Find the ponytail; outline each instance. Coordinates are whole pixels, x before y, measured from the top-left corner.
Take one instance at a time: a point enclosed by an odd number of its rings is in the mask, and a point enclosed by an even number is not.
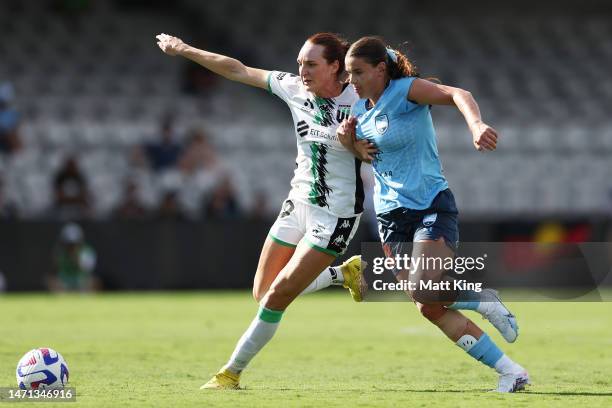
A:
[[[406,55],[399,51],[388,47],[384,41],[378,37],[362,37],[351,46],[348,52],[349,56],[361,58],[373,66],[377,65],[381,62],[385,62],[387,67],[387,73],[391,79],[398,79],[404,77],[418,77],[419,73],[417,67],[410,61]]]
[[[386,48],[388,56],[387,67],[387,73],[391,79],[398,79],[404,77],[418,77],[419,75],[418,71],[415,65],[408,59],[406,55],[397,50]],[[396,57],[394,58],[388,55],[392,54]]]

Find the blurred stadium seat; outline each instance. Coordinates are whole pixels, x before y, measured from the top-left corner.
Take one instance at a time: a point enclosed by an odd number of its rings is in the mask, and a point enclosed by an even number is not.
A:
[[[304,39],[313,32],[323,30],[341,32],[353,39],[366,34],[381,34],[393,45],[408,41],[408,50],[425,76],[435,76],[445,83],[469,89],[480,103],[486,121],[501,130],[499,151],[485,155],[473,151],[469,133],[458,112],[436,106],[434,114],[442,160],[463,215],[570,214],[603,213],[610,207],[612,136],[609,108],[612,104],[612,22],[610,15],[576,14],[574,9],[551,17],[545,14],[487,15],[434,15],[422,12],[411,2],[391,1],[379,9],[373,1],[354,8],[319,0],[301,4],[268,1],[252,3],[238,1],[208,2],[188,0],[175,2],[171,14],[121,7],[121,2],[96,1],[82,14],[68,18],[50,10],[50,1],[28,1],[15,3],[0,14],[3,36],[0,81],[11,81],[16,89],[16,107],[24,114],[21,132],[25,147],[16,161],[0,156],[0,168],[12,181],[8,186],[26,215],[42,216],[52,203],[49,175],[56,169],[63,151],[79,151],[79,162],[90,181],[96,214],[104,218],[120,200],[126,179],[138,173],[143,196],[151,207],[159,197],[155,190],[165,183],[158,176],[130,168],[128,157],[132,147],[154,139],[160,118],[169,111],[175,114],[179,130],[202,125],[228,165],[242,204],[248,208],[256,191],[268,193],[273,214],[289,189],[296,149],[288,111],[268,94],[221,81],[200,96],[182,93],[184,61],[163,56],[156,47],[154,36],[159,32],[173,33],[203,48],[219,49],[262,68],[296,71],[295,57]],[[187,211],[196,212],[209,181],[201,175],[186,183],[191,190],[181,196]]]

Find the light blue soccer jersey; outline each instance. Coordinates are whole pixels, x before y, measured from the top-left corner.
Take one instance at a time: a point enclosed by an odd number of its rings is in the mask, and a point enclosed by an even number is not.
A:
[[[374,199],[375,212],[379,214],[401,207],[418,210],[429,208],[437,193],[448,188],[448,184],[444,176],[438,153],[435,134],[429,106],[416,104],[406,98],[415,77],[407,77],[391,81],[374,107],[369,110],[365,107],[367,100],[361,99],[353,106],[352,115],[358,118],[356,133],[358,139],[368,139],[375,143],[379,150],[373,164],[375,178]]]

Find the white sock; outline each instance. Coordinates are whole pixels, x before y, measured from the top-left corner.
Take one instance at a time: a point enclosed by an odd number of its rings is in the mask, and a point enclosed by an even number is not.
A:
[[[340,265],[336,267],[328,267],[326,271],[328,270],[332,277],[332,285],[341,285],[345,283],[344,275],[341,270],[341,269]]]
[[[522,367],[509,358],[505,353],[500,359],[496,362],[494,367],[497,372],[502,375],[507,374],[513,373],[512,374],[524,371]]]
[[[224,367],[230,371],[237,374],[244,370],[249,363],[254,357],[271,339],[277,330],[283,311],[277,311],[268,309],[260,306],[259,312],[238,342],[234,351],[228,362]]]
[[[316,277],[314,281],[301,292],[301,296],[302,295],[314,292],[323,289],[332,285],[342,285],[344,282],[344,278],[342,273],[339,267],[328,267],[318,276]]]

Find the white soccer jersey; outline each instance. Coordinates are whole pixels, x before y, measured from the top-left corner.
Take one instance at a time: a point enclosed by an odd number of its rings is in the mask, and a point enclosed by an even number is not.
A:
[[[361,162],[342,146],[336,135],[336,129],[341,122],[349,117],[352,105],[359,99],[353,87],[347,85],[340,95],[334,98],[320,98],[305,90],[300,78],[290,73],[272,71],[268,78],[268,89],[288,104],[294,123],[298,151],[294,176],[291,182],[291,190],[289,198],[319,207],[338,217],[349,217],[362,213],[364,192],[360,172]]]

